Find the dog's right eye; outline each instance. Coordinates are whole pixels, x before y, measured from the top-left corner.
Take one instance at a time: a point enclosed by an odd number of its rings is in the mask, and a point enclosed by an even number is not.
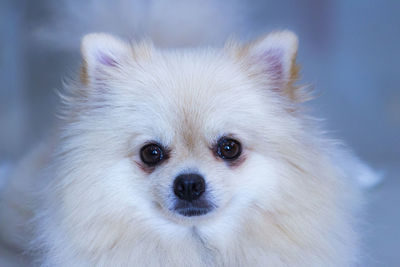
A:
[[[223,137],[218,140],[216,150],[217,155],[221,158],[228,161],[232,161],[237,159],[240,155],[242,150],[240,142],[236,140],[229,138],[228,138]]]
[[[141,148],[140,153],[141,160],[146,164],[150,166],[153,166],[159,163],[165,158],[165,154],[163,149],[160,145],[156,144],[147,144]]]

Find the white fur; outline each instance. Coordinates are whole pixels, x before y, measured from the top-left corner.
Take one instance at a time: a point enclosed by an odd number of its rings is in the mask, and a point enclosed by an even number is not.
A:
[[[290,69],[297,52],[298,46],[298,41],[297,36],[293,33],[289,31],[284,31],[280,32],[276,32],[269,34],[267,38],[263,38],[256,43],[251,50],[250,56],[266,61],[264,64],[268,64],[268,58],[273,57],[277,60],[282,64],[282,71],[283,79],[287,82],[290,78]]]
[[[339,266],[354,266],[358,261],[359,238],[355,220],[360,203],[360,194],[353,186],[351,174],[336,161],[344,150],[322,135],[313,119],[304,114],[298,102],[291,99],[270,82],[277,77],[272,72],[262,72],[269,61],[254,61],[254,56],[276,47],[284,52],[273,69],[282,68],[281,83],[289,83],[289,73],[297,47],[297,39],[291,32],[273,34],[245,48],[235,45],[220,49],[158,50],[148,43],[129,45],[120,40],[105,34],[90,35],[84,38],[82,49],[87,75],[83,82],[67,86],[66,90],[63,125],[57,133],[54,147],[48,145],[41,148],[29,159],[43,159],[34,164],[22,165],[24,172],[13,179],[30,185],[30,190],[24,190],[18,199],[12,198],[16,206],[26,207],[24,203],[29,202],[31,206],[27,218],[19,218],[34,227],[24,228],[24,238],[30,239],[36,262],[43,266]],[[172,181],[182,170],[196,170],[205,177],[209,195],[216,207],[211,213],[198,217],[184,217],[171,211],[170,206],[173,200]],[[225,135],[232,135],[242,143],[244,160],[237,166],[229,166],[215,156],[210,149],[219,137]],[[153,140],[171,148],[171,157],[151,173],[141,170],[139,152],[144,143]],[[2,221],[12,213],[8,208],[1,211]],[[16,187],[9,187],[9,192],[15,192]]]

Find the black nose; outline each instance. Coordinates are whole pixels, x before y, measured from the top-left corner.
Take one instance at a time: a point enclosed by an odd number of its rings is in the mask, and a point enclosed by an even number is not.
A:
[[[203,177],[197,174],[191,173],[189,174],[182,174],[176,177],[173,186],[175,195],[180,199],[188,201],[192,201],[197,199],[204,193],[205,189],[205,181]]]

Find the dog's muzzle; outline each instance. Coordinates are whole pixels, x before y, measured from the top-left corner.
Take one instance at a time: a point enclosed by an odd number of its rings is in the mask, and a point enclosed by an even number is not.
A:
[[[206,184],[205,180],[201,175],[194,173],[185,173],[187,174],[182,174],[176,177],[173,184],[173,190],[175,195],[177,199],[174,207],[174,211],[184,216],[198,216],[206,214],[212,210],[212,206],[205,196],[206,190]]]

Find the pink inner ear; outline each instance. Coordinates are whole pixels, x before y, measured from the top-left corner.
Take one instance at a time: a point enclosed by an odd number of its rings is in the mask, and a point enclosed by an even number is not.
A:
[[[271,79],[280,81],[284,79],[283,58],[283,53],[281,49],[276,48],[272,48],[266,51],[265,51],[261,54],[261,58],[262,64],[266,67],[265,69],[266,73],[270,76]]]
[[[117,61],[108,55],[103,53],[101,53],[97,55],[97,60],[102,64],[108,66],[114,67],[118,65]]]

